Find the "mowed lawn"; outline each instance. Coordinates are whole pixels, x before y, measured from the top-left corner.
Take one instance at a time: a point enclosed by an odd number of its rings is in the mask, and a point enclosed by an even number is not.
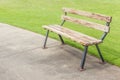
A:
[[[62,7],[68,7],[77,9],[84,10],[92,12],[102,13],[103,14],[112,16],[113,18],[111,25],[111,29],[109,34],[108,35],[105,39],[104,43],[100,45],[101,50],[106,61],[116,65],[120,66],[120,19],[120,0],[0,0],[0,23],[5,23],[9,24],[26,29],[37,33],[45,35],[45,31],[46,32],[41,26],[45,24],[60,24],[61,22],[61,14],[63,14],[62,9]],[[95,32],[93,34],[93,31],[87,30],[85,28],[81,27],[74,27],[73,24],[69,24],[69,23],[65,25],[67,26],[71,26],[69,27],[76,30],[82,29],[82,31],[86,31],[89,34],[96,37],[99,35],[100,37],[100,35]],[[83,46],[82,46],[77,43],[71,41],[71,40],[64,38],[66,43],[70,44],[70,45],[78,48],[83,49]],[[89,48],[89,53],[98,57],[98,54],[94,45]],[[51,37],[59,40],[58,36],[56,34],[52,33],[50,35]],[[78,26],[77,24],[76,26]],[[10,36],[9,34],[8,36]]]

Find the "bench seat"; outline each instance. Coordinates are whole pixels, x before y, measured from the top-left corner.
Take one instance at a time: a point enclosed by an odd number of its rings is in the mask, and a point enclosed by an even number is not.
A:
[[[86,46],[98,44],[102,42],[102,40],[97,39],[93,37],[91,37],[82,33],[74,31],[70,29],[63,27],[59,25],[44,25],[43,28],[44,28],[51,31],[63,36],[64,36],[71,39],[72,40],[79,43],[84,46]]]

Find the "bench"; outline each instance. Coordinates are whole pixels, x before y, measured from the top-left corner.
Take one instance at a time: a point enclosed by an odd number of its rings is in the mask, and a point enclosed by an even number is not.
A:
[[[72,40],[78,43],[79,43],[84,46],[84,50],[81,62],[80,69],[83,70],[84,70],[84,66],[86,58],[87,50],[88,52],[88,47],[92,45],[95,45],[100,57],[102,61],[103,64],[105,62],[100,50],[98,44],[102,43],[107,34],[109,33],[110,29],[110,25],[112,18],[112,17],[96,13],[93,13],[80,10],[77,10],[69,8],[63,8],[64,13],[66,13],[62,16],[62,20],[63,20],[61,24],[62,25],[56,25],[58,24],[52,25],[43,25],[43,28],[47,30],[45,41],[43,47],[44,48],[46,48],[46,44],[49,32],[50,31],[58,34],[59,37],[63,45],[64,43],[64,41],[62,37],[63,36]],[[100,39],[95,38],[91,36],[89,36],[83,33],[81,33],[77,31],[69,29],[70,28],[63,27],[63,25],[66,21],[71,22],[76,24],[80,24],[80,26],[82,25],[86,27],[91,28],[102,31],[103,33]],[[85,19],[75,18],[75,16],[74,17],[72,16],[71,18],[71,14],[73,15],[83,16],[89,18],[91,18],[97,20],[103,21],[107,24],[105,25],[98,23],[97,23],[92,20],[93,21],[89,21]],[[69,16],[67,15],[70,14]]]

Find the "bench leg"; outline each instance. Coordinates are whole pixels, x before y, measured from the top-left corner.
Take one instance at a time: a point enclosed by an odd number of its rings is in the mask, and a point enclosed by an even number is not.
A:
[[[84,70],[84,66],[86,58],[87,50],[88,50],[88,46],[86,46],[85,45],[84,50],[81,63],[81,69],[79,70],[83,71]]]
[[[43,47],[45,50],[46,46],[46,43],[48,38],[49,30],[47,30],[46,36]]]
[[[62,43],[63,45],[64,43],[64,41],[61,35],[58,34],[59,37]]]
[[[96,43],[96,47],[98,51],[100,57],[102,61],[103,64],[105,62],[100,50],[98,45]]]

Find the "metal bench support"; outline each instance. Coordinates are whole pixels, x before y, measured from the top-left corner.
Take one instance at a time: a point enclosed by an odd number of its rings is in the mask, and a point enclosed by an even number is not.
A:
[[[88,46],[86,46],[85,45],[84,50],[81,62],[81,71],[84,70],[84,63],[85,65],[86,55],[88,50]]]
[[[62,43],[63,45],[64,43],[64,41],[61,35],[58,34],[59,37]]]
[[[45,50],[46,46],[46,43],[48,38],[49,32],[49,30],[47,30],[46,36],[43,47]]]
[[[98,45],[96,43],[96,47],[98,51],[100,57],[102,61],[103,64],[105,62],[100,50]]]

